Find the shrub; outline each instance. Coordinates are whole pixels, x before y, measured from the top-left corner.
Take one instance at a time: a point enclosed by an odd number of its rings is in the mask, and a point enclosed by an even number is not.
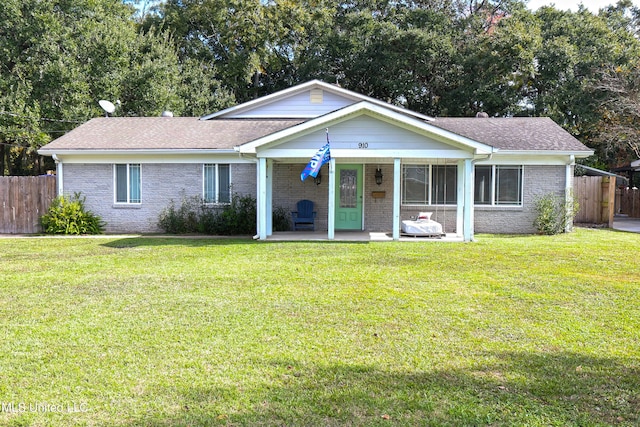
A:
[[[169,206],[161,211],[158,223],[159,227],[167,233],[180,234],[199,232],[199,216],[198,212],[199,208],[202,203],[200,198],[195,197],[183,198],[181,205],[177,209],[174,201],[171,199]]]
[[[99,216],[94,214],[86,209],[84,204],[86,197],[81,197],[81,193],[76,193],[72,196],[59,196],[54,199],[47,213],[41,217],[40,221],[44,232],[50,234],[71,234],[75,235],[88,234],[99,234],[103,232],[105,224]]]
[[[290,217],[291,215],[289,211],[282,207],[276,207],[273,211],[273,227],[274,231],[289,231],[291,228]]]
[[[207,234],[224,235],[252,235],[256,233],[256,212],[257,214],[256,200],[250,196],[241,196],[237,194],[233,194],[230,203],[218,208],[205,206],[203,209],[205,211],[202,216],[202,232]]]
[[[578,204],[574,199],[566,200],[552,193],[549,193],[536,199],[535,203],[535,207],[537,214],[534,225],[540,234],[552,235],[561,233],[565,231],[567,227],[572,221],[579,208]]]
[[[182,234],[195,232],[216,235],[225,235],[256,234],[256,201],[253,197],[234,194],[229,204],[217,206],[206,205],[200,197],[184,198],[181,205],[177,208],[173,200],[160,214],[158,224],[161,229],[168,233]]]

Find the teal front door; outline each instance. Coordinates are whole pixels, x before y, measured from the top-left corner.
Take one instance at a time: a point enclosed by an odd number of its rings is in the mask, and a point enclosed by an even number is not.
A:
[[[336,187],[335,192],[336,196],[335,207],[335,230],[362,230],[363,187],[362,183],[363,173],[363,165],[350,165],[336,164]]]

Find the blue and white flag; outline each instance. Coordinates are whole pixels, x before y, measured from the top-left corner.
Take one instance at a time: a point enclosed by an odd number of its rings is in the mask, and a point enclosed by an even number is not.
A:
[[[327,130],[327,143],[317,151],[310,161],[304,169],[301,174],[301,180],[303,181],[309,176],[316,178],[322,166],[326,163],[331,159],[330,150],[329,135]]]

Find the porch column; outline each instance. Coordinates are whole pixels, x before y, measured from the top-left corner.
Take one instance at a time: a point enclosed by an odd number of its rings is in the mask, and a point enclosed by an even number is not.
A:
[[[399,240],[400,236],[400,219],[401,197],[401,158],[395,158],[394,161],[393,201],[393,229],[392,234],[393,240]]]
[[[473,239],[474,232],[473,227],[474,218],[473,213],[474,205],[473,207],[474,193],[473,170],[473,164],[472,159],[466,159],[462,161],[464,173],[464,202],[463,209],[463,238],[466,243]]]
[[[457,188],[456,231],[456,236],[464,236],[464,205],[466,188],[465,185],[465,171],[464,160],[459,160],[457,163],[457,180],[458,184]]]
[[[566,213],[568,220],[565,226],[565,232],[571,232],[573,229],[573,202],[574,204],[573,195],[573,181],[575,161],[575,156],[571,155],[569,158],[569,162],[566,166],[565,175],[565,199]]]
[[[261,240],[266,240],[267,234],[267,225],[266,216],[267,206],[267,162],[265,158],[259,158],[257,165],[257,178],[258,183],[257,194],[257,224],[258,238]]]
[[[267,236],[271,236],[273,233],[273,167],[273,160],[269,158],[266,162],[266,209],[265,213],[266,217],[266,232]]]
[[[329,164],[329,180],[328,187],[329,185],[328,198],[328,234],[327,238],[330,240],[334,240],[335,236],[335,180],[336,182],[335,173],[335,158],[331,158]]]

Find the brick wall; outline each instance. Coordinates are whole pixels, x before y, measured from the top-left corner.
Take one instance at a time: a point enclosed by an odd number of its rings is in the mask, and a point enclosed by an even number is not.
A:
[[[302,199],[308,199],[314,202],[317,213],[316,230],[324,231],[328,230],[328,166],[324,165],[321,172],[322,176],[321,185],[316,185],[311,177],[307,178],[303,183],[300,179],[300,174],[305,164],[274,164],[273,195],[273,207],[283,207],[288,211],[296,210],[296,203]],[[363,172],[365,184],[363,198],[365,212],[364,219],[364,229],[372,231],[392,231],[393,189],[393,165],[380,165],[384,176],[382,185],[378,186],[375,182],[375,171],[378,166],[374,165],[365,165]],[[373,191],[385,191],[385,198],[375,198],[371,195]]]
[[[307,178],[304,182],[300,182],[300,173],[305,166],[302,164],[274,164],[273,195],[273,207],[283,207],[288,211],[295,210],[296,202],[302,199],[308,199],[314,202],[317,213],[316,230],[324,231],[328,230],[328,168],[326,164],[322,169],[322,181],[320,185],[316,185],[312,178]],[[365,166],[363,170],[365,184],[363,197],[364,207],[364,230],[391,232],[393,228],[392,218],[393,214],[393,165],[387,164]],[[402,207],[401,212],[401,219],[407,219],[421,211],[425,210],[434,212],[433,219],[446,224],[447,232],[454,232],[456,224],[456,213],[455,208],[440,208],[433,207],[425,208]],[[375,172],[378,167],[383,171],[383,182],[379,187],[375,181]],[[384,192],[384,198],[377,198],[373,196],[373,192]]]
[[[474,215],[475,219],[474,223],[475,233],[502,233],[509,234],[536,233],[533,223],[536,217],[535,206],[535,201],[537,197],[550,193],[563,197],[565,188],[565,166],[524,166],[524,182],[523,203],[522,207],[490,207],[476,206]]]
[[[64,164],[63,176],[65,194],[80,192],[86,197],[86,207],[101,217],[106,223],[106,233],[139,233],[160,232],[157,223],[159,214],[173,199],[177,204],[185,197],[202,197],[203,187],[203,164],[142,164],[141,179],[141,193],[142,201],[140,205],[123,206],[114,204],[113,164]],[[256,196],[255,175],[255,164],[231,164],[232,192]]]
[[[393,229],[393,164],[382,164],[380,165],[365,165],[364,169],[365,185],[363,198],[365,211],[364,220],[365,229],[369,231],[380,231],[391,232]],[[377,185],[375,181],[375,175],[377,167],[381,169],[383,176],[382,185]],[[384,192],[384,197],[377,198],[373,197],[373,192]]]
[[[249,195],[255,198],[257,197],[257,187],[256,183],[257,177],[257,169],[255,164],[251,163],[250,164],[244,163],[242,164],[231,164],[232,193],[237,193],[241,195]]]
[[[314,208],[317,213],[315,226],[318,231],[328,230],[328,183],[329,179],[328,172],[328,165],[324,165],[321,170],[321,185],[316,185],[313,178],[308,177],[304,182],[300,180],[300,174],[306,165],[302,164],[280,164],[274,163],[273,174],[273,208],[282,207],[288,212],[295,211],[297,202],[302,199],[307,199],[314,202]]]
[[[474,217],[475,233],[534,233],[533,221],[536,215],[534,204],[536,197],[552,192],[563,196],[565,185],[565,166],[524,166],[524,182],[523,207],[490,207],[476,206]],[[321,185],[316,186],[311,178],[301,182],[299,176],[304,164],[274,164],[274,207],[280,206],[285,207],[287,211],[294,210],[296,201],[307,198],[314,201],[318,215],[316,230],[327,230],[328,169],[325,165],[322,170],[323,177]],[[365,206],[364,225],[366,230],[391,232],[393,226],[392,222],[393,208],[393,164],[365,165],[364,169],[365,185],[363,198]],[[405,220],[418,215],[420,211],[432,212],[432,219],[442,224],[445,232],[452,233],[456,232],[457,218],[456,206],[427,206],[421,207],[401,206],[401,219]],[[375,182],[374,175],[377,167],[381,168],[384,177],[382,185],[378,186]],[[373,198],[373,191],[385,191],[385,198]]]
[[[137,232],[160,232],[157,226],[158,214],[173,200],[179,202],[182,198],[202,195],[202,164],[142,164],[142,205],[120,207],[114,204],[113,175],[113,164],[64,164],[64,193],[80,192],[85,196],[88,209],[101,216],[107,223],[106,231],[110,233]],[[535,233],[533,222],[536,216],[534,202],[536,197],[551,192],[563,195],[565,186],[565,166],[524,166],[524,201],[522,207],[488,207],[476,206],[474,217],[475,233]],[[316,229],[326,231],[328,227],[328,166],[322,168],[322,182],[317,186],[311,177],[302,182],[299,176],[304,164],[276,164],[273,173],[273,207],[284,207],[288,212],[295,210],[296,202],[302,199],[308,199],[314,201],[317,214]],[[393,165],[372,165],[364,166],[365,187],[363,197],[365,212],[364,228],[369,231],[391,231],[393,210]],[[256,166],[252,164],[231,164],[232,189],[234,193],[256,197]],[[409,219],[422,211],[433,212],[432,219],[443,224],[446,232],[456,232],[456,207],[426,207],[402,206],[401,219]],[[376,185],[374,177],[377,166],[381,168],[384,176],[382,185]],[[384,198],[373,198],[374,192],[385,191]]]

